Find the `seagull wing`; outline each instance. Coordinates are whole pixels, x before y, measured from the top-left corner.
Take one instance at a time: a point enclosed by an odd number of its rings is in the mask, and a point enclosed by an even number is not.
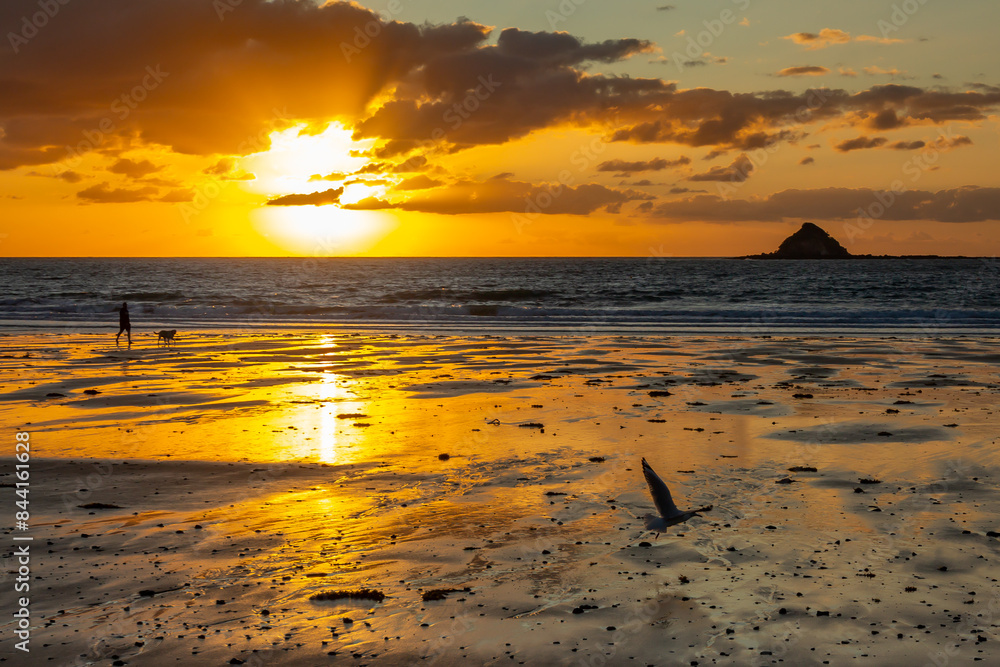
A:
[[[664,518],[670,518],[681,513],[672,499],[669,489],[662,479],[658,476],[643,457],[642,462],[642,471],[649,487],[650,493],[657,509]]]

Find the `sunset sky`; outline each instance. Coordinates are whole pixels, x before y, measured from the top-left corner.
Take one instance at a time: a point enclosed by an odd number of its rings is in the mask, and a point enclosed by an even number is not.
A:
[[[553,0],[549,1],[393,0],[360,3],[264,0],[4,0],[0,13],[0,256],[266,256],[270,255],[479,256],[727,256],[769,251],[806,220],[820,224],[853,253],[995,255],[1000,252],[1000,52],[994,41],[1000,6],[989,0],[847,0],[831,4],[777,0]]]

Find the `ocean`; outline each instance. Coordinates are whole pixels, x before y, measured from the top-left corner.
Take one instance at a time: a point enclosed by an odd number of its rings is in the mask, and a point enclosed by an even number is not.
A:
[[[942,333],[1000,333],[1000,263],[992,259],[881,259],[834,261],[771,261],[701,258],[186,258],[54,259],[0,258],[0,329],[117,330],[117,308],[127,300],[134,329],[248,329],[327,325],[483,333],[544,331],[555,333],[708,333],[725,334],[864,333],[871,332],[931,335]]]

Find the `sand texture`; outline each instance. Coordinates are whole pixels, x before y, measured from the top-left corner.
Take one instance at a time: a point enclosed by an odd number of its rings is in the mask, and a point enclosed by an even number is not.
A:
[[[997,445],[1000,339],[532,336],[512,338],[344,333],[180,333],[175,348],[161,348],[146,334],[129,351],[104,334],[0,335],[0,417],[8,443],[21,430],[31,433],[32,638],[30,664],[105,665],[527,664],[532,665],[847,664],[855,659],[881,665],[956,665],[1000,660],[1000,502]],[[27,665],[12,645],[14,462],[11,444],[0,472],[5,502],[1,660]],[[658,535],[644,530],[642,516],[654,510],[638,464],[643,456],[664,477],[681,509],[713,505],[715,509]],[[385,599],[311,600],[316,593],[375,590]]]

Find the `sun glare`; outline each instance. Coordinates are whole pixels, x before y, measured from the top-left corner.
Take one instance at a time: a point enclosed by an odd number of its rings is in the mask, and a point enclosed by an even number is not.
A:
[[[385,184],[371,185],[361,182],[349,183],[353,174],[368,162],[368,158],[351,156],[369,149],[370,144],[352,141],[350,130],[335,121],[318,133],[311,133],[307,124],[271,133],[271,147],[266,151],[247,156],[240,161],[240,168],[256,174],[256,179],[245,184],[248,191],[273,197],[295,194],[308,194],[344,187],[341,203],[350,204],[368,197],[382,197],[386,191]],[[272,242],[293,253],[314,256],[355,254],[366,250],[395,227],[390,216],[374,212],[346,210],[335,204],[293,206],[264,206],[251,214],[255,228]]]
[[[320,133],[311,134],[308,126],[304,124],[270,133],[271,144],[268,150],[246,156],[239,162],[242,168],[256,175],[256,180],[247,183],[248,190],[259,194],[278,195],[293,193],[309,193],[336,187],[335,177],[327,181],[325,177],[350,174],[366,164],[368,158],[351,156],[351,151],[366,151],[370,146],[370,142],[356,142],[351,139],[351,131],[338,122],[332,122]]]
[[[379,240],[394,229],[395,224],[391,217],[379,212],[346,210],[334,205],[317,206],[263,207],[252,212],[251,217],[257,231],[274,243],[293,253],[311,256],[332,256],[357,254],[368,250]]]

